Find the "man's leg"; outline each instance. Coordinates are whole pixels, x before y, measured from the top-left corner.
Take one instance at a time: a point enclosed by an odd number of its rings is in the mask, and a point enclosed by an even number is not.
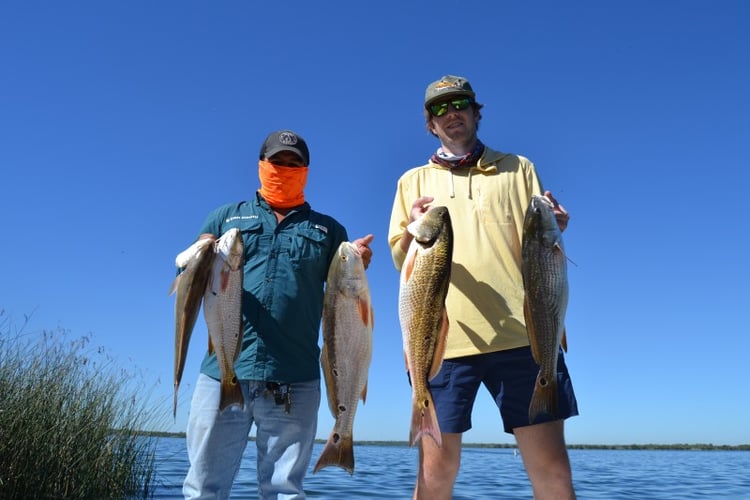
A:
[[[564,438],[564,420],[557,420],[534,425],[519,427],[513,429],[514,434],[528,475],[531,482],[536,500],[552,499],[557,500],[568,500],[576,498],[572,482],[571,468]]]
[[[303,487],[303,481],[310,463],[317,426],[317,418],[321,395],[320,380],[291,384],[290,402],[287,410],[285,400],[276,401],[273,394],[257,397],[255,404],[255,419],[257,430],[256,438],[258,467],[259,497],[263,499],[306,499]]]
[[[231,408],[219,413],[220,382],[200,373],[193,395],[186,435],[187,450],[190,462],[190,467],[183,485],[183,493],[186,499],[220,498],[228,498],[246,446],[252,421],[250,414],[252,403],[248,401],[247,384],[242,387],[246,403],[242,410]]]
[[[438,447],[434,440],[428,436],[424,436],[420,439],[419,450],[419,463],[416,487],[413,498],[417,500],[451,500],[453,488],[459,470],[461,449],[462,433],[441,433],[442,447]]]

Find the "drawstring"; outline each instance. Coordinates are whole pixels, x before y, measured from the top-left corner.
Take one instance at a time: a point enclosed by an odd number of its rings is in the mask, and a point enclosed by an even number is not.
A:
[[[450,198],[455,198],[454,172],[454,169],[449,169],[450,175],[449,179],[450,189],[449,194]],[[467,192],[468,199],[473,199],[472,192],[472,174],[474,170],[474,167],[469,167],[467,177],[468,175],[468,194]]]
[[[467,198],[471,200],[473,197],[473,190],[472,177],[475,172],[486,174],[497,172],[497,166],[493,164],[485,166],[473,166],[467,168]],[[454,169],[448,169],[450,177],[449,178],[449,194],[450,198],[455,198]]]
[[[473,150],[469,153],[461,156],[457,156],[444,152],[441,146],[431,157],[430,162],[447,167],[450,171],[450,198],[455,198],[455,189],[453,175],[453,168],[468,167],[468,199],[472,199],[471,187],[472,165],[476,165],[484,152],[485,146],[478,138]]]

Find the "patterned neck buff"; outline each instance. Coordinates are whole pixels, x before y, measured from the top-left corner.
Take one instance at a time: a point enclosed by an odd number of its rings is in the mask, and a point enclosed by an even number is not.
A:
[[[304,204],[304,189],[306,182],[308,171],[308,166],[298,167],[278,166],[266,161],[261,160],[259,163],[259,176],[261,184],[259,191],[261,195],[268,203],[272,208],[289,208]]]
[[[441,147],[433,154],[430,160],[431,162],[445,166],[449,168],[453,168],[467,166],[471,166],[475,165],[484,152],[485,145],[477,138],[477,143],[471,152],[462,156],[455,156],[446,154]]]

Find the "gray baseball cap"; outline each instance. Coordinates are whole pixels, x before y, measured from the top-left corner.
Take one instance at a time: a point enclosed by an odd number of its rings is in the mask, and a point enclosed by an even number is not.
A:
[[[475,99],[475,94],[468,80],[462,77],[450,75],[447,75],[432,83],[427,88],[425,94],[425,109],[434,101],[441,98],[453,95],[465,95]]]

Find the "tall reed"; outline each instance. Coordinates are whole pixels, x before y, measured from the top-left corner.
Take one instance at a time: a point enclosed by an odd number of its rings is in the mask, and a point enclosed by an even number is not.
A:
[[[155,464],[155,440],[139,432],[152,424],[152,411],[146,408],[148,393],[134,380],[134,374],[116,367],[113,360],[103,349],[90,346],[90,337],[70,340],[68,331],[61,329],[31,333],[14,330],[9,317],[0,310],[0,498],[55,498],[78,499],[107,498],[148,498],[153,495]]]

